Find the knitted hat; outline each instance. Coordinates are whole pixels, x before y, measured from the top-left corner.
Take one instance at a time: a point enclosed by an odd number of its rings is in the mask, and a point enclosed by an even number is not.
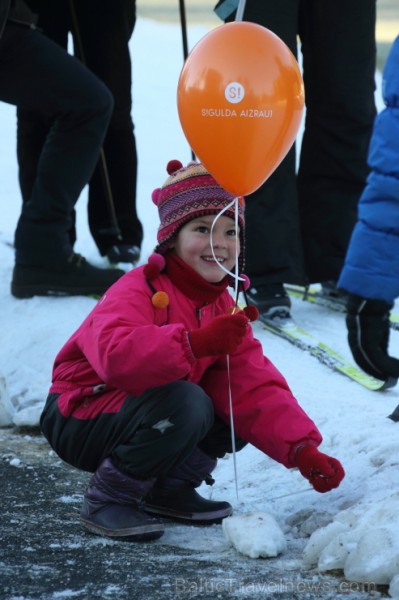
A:
[[[157,236],[158,244],[154,251],[160,254],[165,254],[181,227],[190,221],[201,216],[218,214],[235,199],[234,195],[223,189],[215,180],[201,163],[191,162],[185,168],[180,161],[171,160],[166,167],[169,175],[162,187],[155,189],[152,193],[152,200],[158,208],[160,220]],[[245,239],[244,226],[244,201],[239,198],[238,207],[238,221],[240,228],[240,243],[241,247],[239,261],[240,273],[243,269],[243,263]],[[235,219],[234,205],[222,215]]]

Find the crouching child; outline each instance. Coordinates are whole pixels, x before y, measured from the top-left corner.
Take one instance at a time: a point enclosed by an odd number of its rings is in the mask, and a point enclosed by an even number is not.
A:
[[[211,483],[217,459],[232,451],[229,406],[229,384],[232,392],[236,451],[250,443],[287,468],[297,467],[318,492],[326,492],[338,486],[345,474],[339,461],[320,452],[321,435],[314,423],[299,405],[281,374],[264,355],[260,342],[254,338],[250,321],[256,317],[251,307],[235,312],[235,303],[227,288],[231,279],[221,267],[231,272],[237,262],[241,273],[244,251],[244,206],[238,203],[238,228],[233,208],[221,213],[235,198],[219,186],[202,164],[193,162],[184,168],[178,161],[170,161],[167,167],[169,175],[162,187],[153,191],[152,198],[159,211],[158,245],[146,264],[127,273],[107,291],[55,358],[51,388],[41,419],[41,427],[55,452],[70,465],[92,473],[83,501],[80,519],[85,529],[96,534],[128,540],[146,540],[160,538],[164,527],[157,517],[177,519],[191,524],[219,522],[233,512],[228,502],[203,498],[195,489],[204,481]]]

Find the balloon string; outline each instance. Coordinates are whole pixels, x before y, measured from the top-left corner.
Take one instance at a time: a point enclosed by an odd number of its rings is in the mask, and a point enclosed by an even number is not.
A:
[[[210,234],[210,243],[212,255],[215,261],[222,270],[227,274],[231,276],[234,280],[235,293],[235,297],[239,296],[238,295],[238,289],[239,281],[245,281],[244,278],[240,277],[238,273],[239,241],[238,227],[238,198],[236,198],[220,211],[215,217],[212,223]],[[221,264],[218,261],[214,251],[213,240],[213,233],[214,227],[218,219],[227,211],[233,207],[234,206],[235,225],[235,229],[237,233],[236,237],[235,256],[235,272],[230,271]]]
[[[236,305],[237,307],[238,291],[239,283],[238,285],[239,267],[238,263],[239,253],[239,237],[238,233],[239,229],[238,218],[238,198],[235,198],[234,210],[235,220],[235,229],[236,235],[235,242],[235,272],[236,276],[234,279],[234,292],[235,292],[234,296],[236,299]]]
[[[218,219],[228,210],[234,206],[235,228],[236,233],[238,233],[238,198],[236,198],[216,215],[212,223],[210,234],[210,244],[213,258],[220,268],[229,275],[233,277],[235,284],[235,297],[238,298],[238,290],[239,280],[243,281],[244,279],[238,275],[239,240],[239,235],[236,235],[235,254],[235,273],[231,272],[219,263],[215,254],[213,244],[213,233],[214,227]],[[236,456],[235,433],[231,385],[230,368],[230,358],[228,354],[226,357],[227,364],[228,386],[229,403],[230,423],[232,449],[234,470],[235,485],[237,500],[239,500],[238,483],[238,476]]]
[[[233,406],[232,397],[231,387],[230,372],[230,358],[228,354],[226,357],[227,364],[228,384],[229,397],[230,421],[231,438],[233,459],[234,471],[235,485],[237,501],[239,500],[238,483],[238,475],[236,457],[235,433],[234,426]]]
[[[271,498],[269,498],[269,501],[274,501],[278,500],[292,496],[303,493],[307,492],[314,491],[314,488],[310,487],[305,489],[293,492],[279,496]]]

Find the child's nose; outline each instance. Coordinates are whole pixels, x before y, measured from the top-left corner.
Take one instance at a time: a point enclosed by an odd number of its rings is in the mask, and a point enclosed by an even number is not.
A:
[[[211,243],[215,246],[219,247],[224,246],[226,241],[224,232],[219,228],[214,228],[212,232],[211,239]]]
[[[215,235],[213,235],[213,239],[212,242],[214,247],[219,247],[217,248],[224,247],[225,247],[225,239],[223,235],[217,234]]]

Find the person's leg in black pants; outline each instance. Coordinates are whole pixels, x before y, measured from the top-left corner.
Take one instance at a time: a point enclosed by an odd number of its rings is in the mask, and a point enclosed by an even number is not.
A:
[[[120,0],[116,3],[111,2],[103,3],[99,11],[97,0],[75,0],[74,4],[76,11],[78,31],[76,31],[76,23],[72,23],[75,51],[79,49],[78,35],[80,35],[86,65],[107,85],[114,97],[114,109],[104,142],[104,160],[99,161],[90,182],[89,191],[89,220],[90,230],[102,256],[107,255],[113,246],[135,246],[140,249],[144,232],[136,211],[137,154],[132,117],[132,70],[131,59],[128,45],[135,26],[135,2],[131,0]],[[107,168],[117,224],[120,235],[113,228],[105,179],[104,167]]]
[[[298,177],[298,192],[307,274],[310,282],[322,282],[328,280],[337,280],[341,270],[352,230],[357,216],[357,204],[367,177],[367,152],[375,115],[374,94],[374,84],[376,47],[375,38],[376,0],[301,0],[299,30],[302,47],[306,104],[307,110]]]
[[[86,264],[71,264],[72,249],[68,233],[71,225],[71,212],[82,190],[94,169],[112,110],[113,101],[110,93],[100,80],[58,46],[39,33],[23,26],[7,23],[0,41],[0,100],[28,110],[44,111],[53,117],[54,121],[41,153],[37,168],[37,173],[29,200],[24,203],[15,234],[16,268],[25,266],[43,270],[34,273],[33,277],[58,277],[55,291],[49,288],[54,281],[43,281],[36,287],[37,280],[29,282],[29,289],[23,289],[23,277],[14,270],[14,296],[29,297],[35,293],[44,294],[55,292],[64,293],[103,293],[122,273],[113,274],[111,269],[100,274],[100,270]],[[77,271],[84,276],[77,281]],[[86,286],[80,287],[84,280]],[[59,278],[55,273],[62,273]]]
[[[215,421],[211,429],[210,429],[205,437],[198,445],[206,454],[214,458],[223,458],[225,454],[233,452],[233,443],[231,430],[230,426],[223,422],[220,418],[215,415]],[[234,445],[236,452],[241,450],[248,444],[234,433]]]
[[[302,284],[305,280],[300,232],[297,191],[296,186],[296,168],[295,147],[293,147],[283,161],[260,188],[246,198],[246,226],[247,230],[246,261],[246,271],[250,278],[252,286],[249,297],[258,307],[261,312],[265,312],[270,308],[276,306],[289,307],[289,301],[284,292],[283,283]],[[244,21],[257,23],[269,29],[283,40],[295,56],[297,55],[297,40],[299,0],[269,0],[265,3],[254,0],[247,0],[244,13]],[[251,294],[254,287],[257,291],[256,295]]]
[[[91,233],[101,255],[108,255],[112,262],[137,262],[143,236],[143,229],[136,210],[137,164],[137,151],[131,114],[132,106],[132,70],[128,44],[135,25],[135,0],[102,3],[101,10],[95,0],[58,0],[56,4],[50,0],[27,0],[30,7],[38,13],[38,24],[45,35],[66,49],[69,31],[73,36],[74,54],[107,85],[114,97],[114,109],[103,145],[102,153],[89,184],[88,220]],[[21,191],[25,200],[30,191],[43,138],[51,125],[50,116],[37,112],[18,110],[18,155]],[[77,238],[73,226],[70,232],[71,242]]]
[[[127,397],[120,411],[116,413],[105,412],[92,419],[64,417],[58,409],[56,394],[49,396],[41,418],[41,429],[53,448],[62,459],[82,470],[95,471],[94,480],[103,473],[105,460],[106,472],[117,470],[128,475],[133,486],[133,480],[149,482],[144,505],[147,511],[155,514],[194,521],[215,521],[231,514],[231,507],[228,503],[205,500],[194,489],[208,478],[216,465],[216,458],[231,450],[231,438],[229,428],[215,417],[212,402],[199,386],[185,381],[179,381],[164,386],[148,390],[139,397]],[[245,443],[237,439],[237,447],[242,448]]]
[[[55,451],[63,460],[79,469],[94,472],[104,458],[110,457],[118,468],[134,477],[147,478],[159,476],[182,464],[209,432],[214,423],[214,413],[211,400],[199,386],[185,381],[179,381],[160,387],[150,389],[138,397],[128,396],[120,409],[117,413],[105,411],[97,416],[89,419],[62,416],[57,405],[58,394],[50,395],[41,417],[42,431]]]
[[[63,415],[58,406],[58,393],[49,396],[40,421],[42,430],[52,447],[63,460],[80,469],[93,472],[84,496],[81,512],[81,523],[84,528],[96,534],[135,540],[161,536],[164,528],[142,511],[157,513],[165,507],[165,502],[152,500],[151,507],[147,501],[148,495],[154,486],[162,477],[176,469],[183,469],[186,461],[195,452],[198,442],[206,436],[214,421],[214,413],[211,400],[199,386],[185,381],[179,381],[148,390],[138,397],[128,396],[117,413],[108,412],[105,405],[99,415],[86,418]],[[202,517],[214,516],[215,510],[231,512],[230,504],[203,500],[187,482],[180,480],[178,489],[167,495],[173,507],[177,506],[183,515],[192,514],[192,499],[202,507]],[[206,468],[211,461],[204,456],[198,470],[194,469],[195,478]],[[184,510],[180,509],[178,504],[184,494],[185,501]],[[96,402],[102,402],[101,397],[92,399],[94,412]],[[191,468],[188,475],[191,478]]]
[[[17,153],[19,172],[19,181],[23,202],[27,202],[30,198],[36,177],[40,156],[53,121],[53,115],[49,115],[42,111],[24,109],[19,107],[17,111]],[[70,21],[69,0],[59,0],[55,3],[50,0],[26,0],[32,11],[38,15],[38,24],[39,30],[66,50],[68,46],[68,34],[71,26]],[[71,245],[76,243],[76,232],[75,225],[76,217],[74,209],[71,215],[71,227],[69,233]]]

